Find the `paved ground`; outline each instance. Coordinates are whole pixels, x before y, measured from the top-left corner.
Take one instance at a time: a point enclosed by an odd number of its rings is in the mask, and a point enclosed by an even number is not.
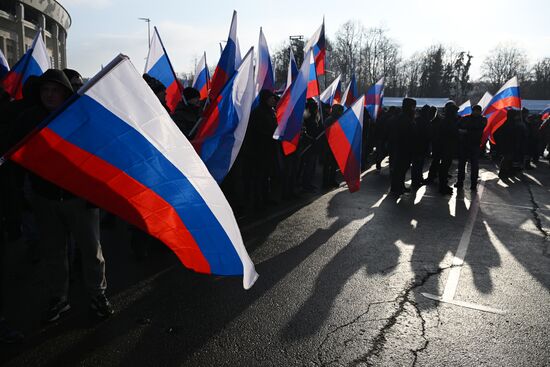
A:
[[[316,198],[287,214],[275,215],[243,229],[244,238],[261,278],[250,291],[242,290],[240,279],[213,278],[192,274],[176,264],[172,256],[159,249],[148,262],[110,261],[112,298],[118,315],[100,324],[88,324],[84,300],[75,303],[73,313],[54,326],[42,327],[35,311],[42,299],[38,290],[42,282],[33,268],[16,268],[10,273],[14,280],[30,286],[20,288],[14,300],[25,301],[9,312],[30,336],[24,345],[0,348],[6,366],[442,366],[550,366],[550,167],[546,164],[506,183],[498,180],[493,164],[483,163],[483,187],[475,200],[468,191],[448,198],[441,197],[432,186],[397,200],[386,195],[388,183],[387,168],[380,174],[370,171],[364,176],[361,192],[350,195],[344,187]],[[107,258],[127,258],[126,232],[121,224],[105,233]],[[422,293],[445,297],[445,303],[426,298]],[[74,299],[83,299],[76,290]]]

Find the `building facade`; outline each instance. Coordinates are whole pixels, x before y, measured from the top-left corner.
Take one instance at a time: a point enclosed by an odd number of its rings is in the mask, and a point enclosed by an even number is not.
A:
[[[54,0],[0,0],[0,47],[11,67],[17,62],[31,45],[34,38],[39,29],[43,29],[44,40],[50,58],[50,62],[53,68],[63,69],[67,66],[66,49],[67,31],[71,25],[71,17],[64,7]]]

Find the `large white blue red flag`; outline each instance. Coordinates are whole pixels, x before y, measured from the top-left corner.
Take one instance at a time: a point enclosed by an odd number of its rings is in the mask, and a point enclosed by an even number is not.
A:
[[[293,48],[290,48],[289,57],[289,64],[287,74],[287,80],[285,90],[289,88],[292,84],[296,78],[299,72],[292,49]]]
[[[312,51],[317,75],[324,75],[325,73],[326,44],[325,35],[325,29],[324,18],[322,24],[308,41],[304,48],[304,54],[311,50]]]
[[[541,113],[541,119],[544,120],[548,119],[550,116],[550,105],[549,105],[545,107],[545,108]]]
[[[314,57],[312,52],[309,52],[309,57],[304,59],[304,63],[309,63],[309,73],[308,77],[307,96],[306,98],[310,98],[319,97],[320,91],[315,63]]]
[[[493,97],[493,95],[487,91],[486,91],[484,95],[482,97],[478,102],[478,105],[481,107],[482,111],[483,112]]]
[[[243,277],[244,288],[249,289],[258,277],[253,264],[244,246],[239,229],[231,209],[221,190],[199,157],[127,57],[120,55],[81,89],[75,97],[46,121],[40,131],[29,138],[10,158],[33,172],[75,194],[117,215],[162,241],[174,252],[186,267],[200,273]]]
[[[503,125],[507,118],[507,109],[521,109],[521,101],[519,84],[516,77],[513,77],[502,86],[493,97],[483,112],[483,113],[487,118],[487,122],[482,137],[482,146],[486,143],[487,139],[490,139],[492,143],[495,143],[493,136],[496,131]]]
[[[350,82],[347,87],[343,95],[343,105],[347,108],[348,108],[359,98],[359,94],[357,86],[356,79],[355,75],[352,75]]]
[[[326,136],[336,161],[341,171],[348,186],[349,192],[354,192],[360,189],[361,159],[362,135],[364,107],[364,96],[362,96],[335,122],[326,128]]]
[[[472,109],[471,102],[472,101],[468,100],[467,101],[460,105],[459,108],[458,113],[457,111],[458,116],[463,117],[467,116],[472,114]]]
[[[215,100],[229,79],[231,79],[239,66],[241,57],[238,49],[237,30],[237,12],[234,11],[227,41],[211,80],[211,88],[209,94],[210,100]]]
[[[154,31],[150,46],[149,52],[146,63],[144,72],[150,76],[160,81],[166,89],[165,103],[171,112],[174,112],[176,107],[183,99],[183,86],[176,76],[176,75],[156,27],[154,27]]]
[[[4,79],[3,78],[9,71],[10,70],[8,62],[3,53],[1,49],[0,50],[0,80]]]
[[[2,85],[5,90],[12,98],[17,100],[23,98],[22,89],[23,85],[30,76],[40,76],[47,70],[50,68],[50,60],[43,39],[42,30],[39,30],[36,35],[31,46],[23,56],[5,76],[2,81]]]
[[[245,57],[237,71],[224,87],[216,100],[212,101],[205,114],[204,118],[200,124],[192,143],[201,158],[216,181],[221,183],[231,168],[238,154],[246,133],[251,107],[255,97],[254,69],[253,60],[253,47]]]
[[[278,125],[274,133],[273,138],[282,142],[283,154],[288,155],[296,151],[299,141],[306,101],[306,97],[308,88],[308,80],[310,72],[310,64],[307,62],[303,62],[300,70],[294,82],[286,89],[278,103],[276,109],[276,116]],[[311,56],[311,51],[306,54],[304,60],[308,60]]]
[[[196,67],[195,74],[192,86],[199,91],[201,100],[208,98],[208,92],[210,88],[210,77],[208,68],[206,60],[206,54],[205,52]]]
[[[341,100],[341,75],[339,75],[322,93],[319,98],[322,103],[330,105],[339,104]]]
[[[367,93],[365,100],[365,104],[368,112],[369,112],[370,118],[374,121],[376,121],[382,106],[384,94],[384,77],[382,77],[377,83],[370,87]]]

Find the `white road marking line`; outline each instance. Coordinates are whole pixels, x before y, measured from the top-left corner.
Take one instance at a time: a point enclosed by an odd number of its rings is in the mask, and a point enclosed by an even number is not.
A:
[[[426,293],[421,293],[424,297],[441,302],[452,304],[481,311],[505,315],[506,311],[501,310],[486,306],[455,300],[454,299],[457,289],[464,260],[470,243],[472,231],[473,231],[485,185],[485,181],[483,179],[478,188],[478,192],[472,200],[470,204],[470,211],[468,219],[458,247],[452,262],[452,266],[444,290],[443,295],[439,296]]]

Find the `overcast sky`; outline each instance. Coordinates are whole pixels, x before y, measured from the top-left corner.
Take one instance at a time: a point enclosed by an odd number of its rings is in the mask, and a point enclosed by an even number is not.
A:
[[[276,48],[291,35],[303,35],[308,39],[321,23],[324,14],[327,34],[332,39],[340,25],[349,20],[359,20],[366,26],[382,26],[388,30],[390,36],[400,44],[404,58],[437,42],[473,53],[472,77],[479,78],[481,61],[498,43],[511,43],[524,49],[531,62],[550,55],[550,0],[469,0],[457,1],[433,0],[356,1],[256,0],[223,1],[153,0],[59,0],[72,16],[72,25],[68,32],[68,64],[85,76],[91,76],[120,52],[128,55],[139,71],[143,70],[147,51],[147,26],[139,17],[147,17],[158,29],[176,72],[193,72],[195,60],[206,50],[209,66],[214,66],[219,57],[219,41],[226,40],[233,10],[238,11],[238,35],[243,55],[249,47],[256,45],[260,26],[262,26],[271,50]]]

